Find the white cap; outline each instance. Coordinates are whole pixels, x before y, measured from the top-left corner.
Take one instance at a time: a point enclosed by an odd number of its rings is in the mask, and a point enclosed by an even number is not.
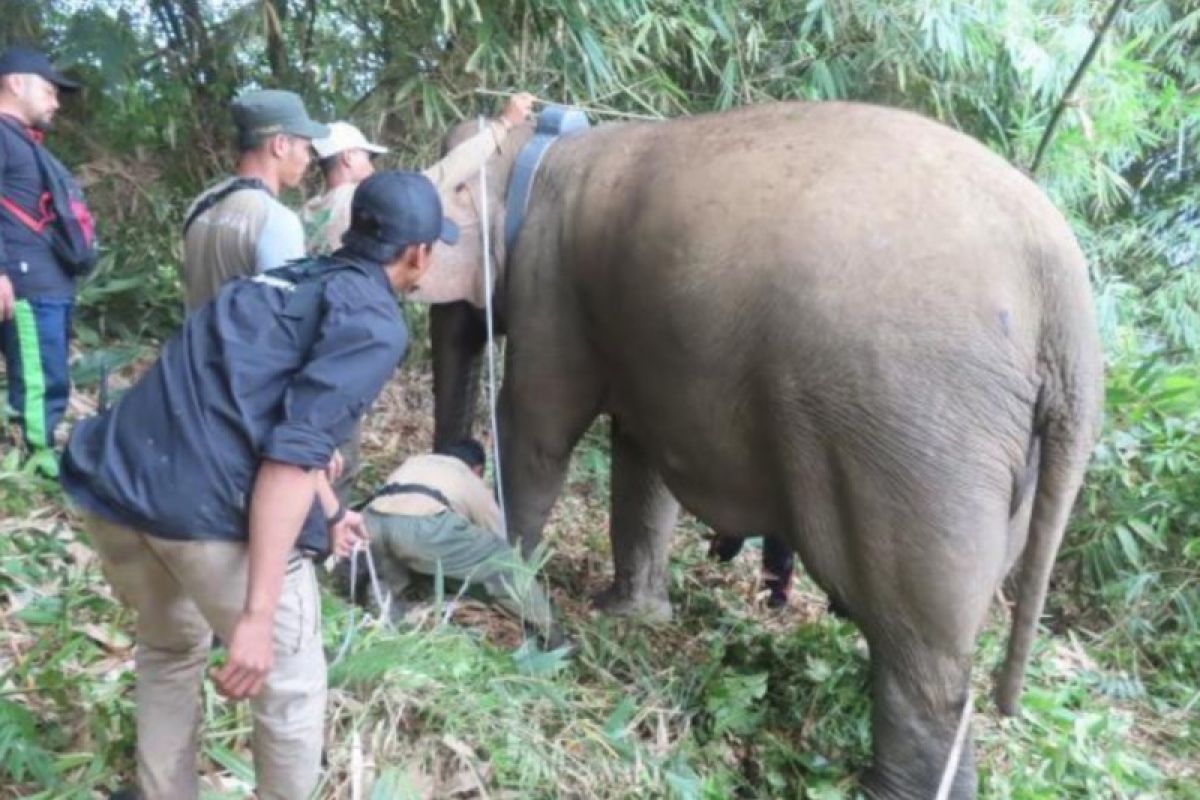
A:
[[[360,130],[352,124],[342,121],[337,121],[327,124],[330,131],[329,137],[312,139],[312,145],[320,159],[328,158],[348,150],[359,149],[375,154],[380,154],[388,152],[388,148],[369,142]]]

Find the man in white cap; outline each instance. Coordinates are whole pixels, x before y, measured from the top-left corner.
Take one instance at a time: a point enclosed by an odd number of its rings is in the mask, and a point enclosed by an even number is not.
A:
[[[301,210],[301,219],[304,225],[307,249],[310,255],[326,254],[340,248],[342,236],[349,226],[350,201],[356,185],[374,172],[373,157],[389,151],[386,147],[370,142],[360,130],[350,123],[340,121],[329,124],[330,135],[312,141],[326,182],[325,192],[309,200]],[[456,187],[468,180],[475,174],[483,160],[496,151],[511,128],[525,121],[531,115],[534,98],[530,93],[519,93],[510,98],[499,118],[484,130],[454,148],[441,160],[423,172],[434,184],[445,203]]]
[[[358,128],[348,122],[338,121],[329,124],[330,136],[312,141],[325,181],[327,191],[307,201],[301,211],[301,219],[304,226],[307,250],[311,255],[325,254],[339,248],[342,235],[348,227],[351,198],[357,185],[374,172],[373,160],[375,156],[389,152],[388,148],[370,142]]]

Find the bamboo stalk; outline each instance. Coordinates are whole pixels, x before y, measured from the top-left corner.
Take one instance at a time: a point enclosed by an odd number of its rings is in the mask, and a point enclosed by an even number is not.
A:
[[[1125,3],[1125,0],[1114,0],[1095,34],[1092,42],[1068,84],[1053,112],[1039,143],[1029,170],[1030,176],[1035,175],[1041,163],[1046,150],[1053,136],[1062,114],[1069,103],[1075,90],[1081,81],[1088,67],[1098,51],[1105,34],[1113,22],[1117,13]]]

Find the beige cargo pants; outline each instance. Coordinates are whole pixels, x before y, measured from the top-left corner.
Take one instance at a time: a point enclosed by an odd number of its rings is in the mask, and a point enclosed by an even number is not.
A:
[[[104,573],[119,597],[137,612],[135,663],[138,779],[146,800],[192,800],[198,797],[197,757],[202,716],[200,688],[214,632],[227,643],[244,604],[248,565],[245,543],[165,540],[86,514],[83,522],[99,555]],[[274,624],[275,663],[260,693],[250,700],[254,721],[252,744],[258,796],[261,800],[302,800],[310,796],[319,776],[327,689],[325,660],[320,638],[319,598],[313,562],[297,555],[290,559]]]

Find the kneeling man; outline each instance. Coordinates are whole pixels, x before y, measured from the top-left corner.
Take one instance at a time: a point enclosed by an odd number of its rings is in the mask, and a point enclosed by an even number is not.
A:
[[[532,567],[526,565],[501,534],[501,511],[484,481],[485,451],[477,441],[467,440],[446,446],[442,452],[411,457],[389,475],[386,485],[376,492],[362,513],[370,538],[371,555],[384,592],[391,595],[393,608],[414,574],[441,575],[453,581],[480,586],[497,604],[552,640],[551,607]],[[356,595],[365,597],[367,574],[359,563]]]

